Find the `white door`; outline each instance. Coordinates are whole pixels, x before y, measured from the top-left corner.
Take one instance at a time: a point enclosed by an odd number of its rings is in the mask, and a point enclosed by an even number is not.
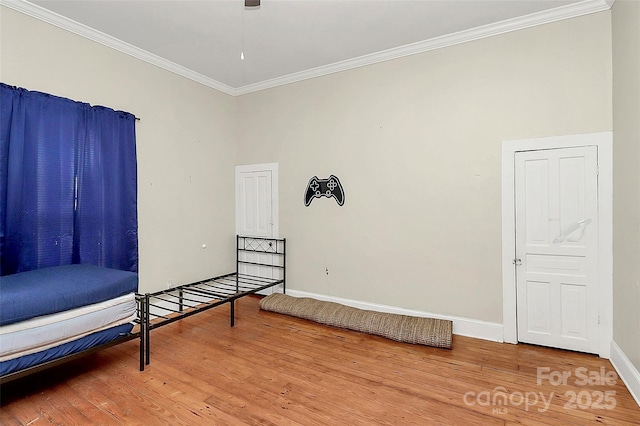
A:
[[[523,342],[598,354],[599,335],[598,298],[598,210],[597,187],[598,183],[597,146],[517,152],[515,158],[516,259],[517,325],[518,340]]]
[[[243,235],[263,237],[275,237],[277,214],[273,213],[277,206],[277,202],[274,198],[274,179],[277,179],[277,164],[263,164],[265,165],[236,166],[236,230],[239,235]]]
[[[278,234],[278,163],[270,163],[236,167],[236,231],[238,235],[268,238],[276,238]],[[273,268],[256,265],[241,264],[238,271],[240,274],[255,275],[272,278]],[[273,255],[261,253],[244,253],[239,254],[244,257],[240,260],[258,263],[271,264]],[[270,288],[261,294],[271,293],[273,288]]]

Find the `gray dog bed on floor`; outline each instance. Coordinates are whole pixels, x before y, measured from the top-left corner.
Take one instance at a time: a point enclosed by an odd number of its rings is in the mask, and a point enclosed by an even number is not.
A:
[[[311,320],[319,323],[385,337],[396,341],[442,348],[451,348],[452,336],[452,321],[446,320],[418,317],[358,309],[332,302],[321,301],[310,298],[298,298],[278,293],[274,293],[260,300],[260,309]]]

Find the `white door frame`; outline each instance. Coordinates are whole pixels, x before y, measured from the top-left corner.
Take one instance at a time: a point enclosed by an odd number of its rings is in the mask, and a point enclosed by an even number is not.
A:
[[[279,207],[278,174],[278,163],[265,163],[263,164],[239,165],[235,167],[235,181],[236,189],[235,193],[236,223],[236,233],[238,233],[239,227],[239,201],[237,195],[237,187],[239,180],[240,173],[246,173],[263,171],[267,170],[271,171],[272,181],[272,238],[279,238]]]
[[[594,133],[509,141],[503,141],[502,146],[502,260],[503,294],[503,341],[517,344],[516,289],[516,276],[515,267],[512,262],[515,257],[515,179],[514,181],[515,152],[524,151],[589,146],[598,146],[598,206],[599,218],[598,239],[599,243],[598,256],[599,324],[599,356],[606,359],[610,357],[611,344],[613,337],[613,293],[612,212],[613,177],[612,142],[612,132]]]

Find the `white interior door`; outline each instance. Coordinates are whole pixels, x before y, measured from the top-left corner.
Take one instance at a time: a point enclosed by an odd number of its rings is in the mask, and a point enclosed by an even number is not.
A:
[[[274,163],[236,167],[236,231],[238,235],[268,238],[274,238],[278,236],[278,185],[278,165]],[[241,264],[238,271],[240,274],[255,275],[273,278],[273,268],[256,265]],[[263,253],[245,252],[240,254],[242,259],[250,262],[271,264],[273,255]],[[265,291],[271,294],[272,288]]]
[[[273,187],[273,170],[268,168],[256,169],[256,166],[238,166],[236,169],[236,225],[238,235],[243,235],[261,237],[274,237]]]
[[[598,298],[598,183],[597,146],[583,147],[517,152],[515,160],[516,259],[517,325],[518,341],[598,354],[599,335]]]

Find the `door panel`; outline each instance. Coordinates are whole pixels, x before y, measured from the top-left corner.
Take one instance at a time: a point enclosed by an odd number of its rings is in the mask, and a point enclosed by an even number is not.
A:
[[[574,350],[597,353],[598,345],[597,255],[598,251],[597,228],[598,216],[597,193],[597,147],[572,148],[519,152],[515,156],[516,259],[523,259],[516,270],[518,341]]]
[[[584,276],[586,273],[585,257],[573,256],[560,256],[537,254],[527,254],[525,264],[527,267],[527,272],[535,274],[559,274],[579,276]]]
[[[523,303],[526,307],[527,321],[527,331],[531,333],[538,333],[551,334],[551,319],[550,305],[548,301],[550,298],[550,283],[545,282],[528,281],[524,283],[520,292],[523,298]]]
[[[562,335],[580,339],[587,339],[587,331],[585,326],[588,322],[586,316],[586,286],[563,284],[561,288],[562,313],[563,317],[561,322],[562,326]]]
[[[532,159],[526,162],[525,186],[528,190],[524,194],[526,198],[526,205],[528,207],[525,224],[526,226],[526,242],[528,246],[541,245],[546,245],[547,240],[550,232],[550,225],[548,216],[549,208],[549,194],[547,190],[549,183],[549,166],[548,161]]]

